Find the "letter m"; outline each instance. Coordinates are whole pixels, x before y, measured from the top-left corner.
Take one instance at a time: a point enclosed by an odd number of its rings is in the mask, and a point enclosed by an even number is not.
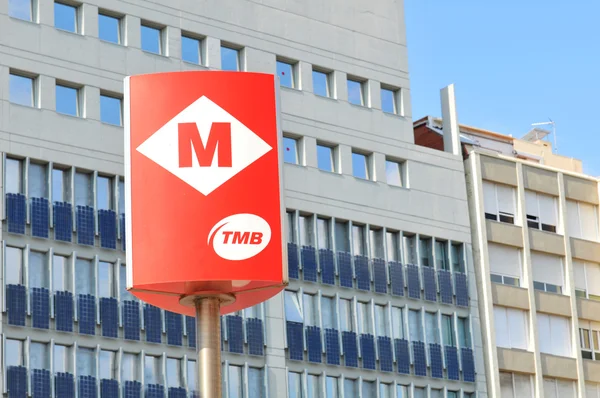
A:
[[[211,125],[211,129],[206,144],[202,140],[196,123],[182,123],[178,124],[179,167],[192,167],[192,145],[193,147],[200,167],[211,167],[217,150],[218,159],[217,163],[218,167],[232,167],[231,128],[230,123],[220,122],[216,122]]]
[[[245,232],[241,233],[236,231],[233,236],[233,244],[248,244],[248,243],[250,236],[250,232]]]

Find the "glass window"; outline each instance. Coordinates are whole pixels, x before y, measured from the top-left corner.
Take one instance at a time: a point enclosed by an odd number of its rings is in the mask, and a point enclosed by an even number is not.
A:
[[[366,155],[360,153],[352,152],[352,160],[353,176],[358,178],[365,179],[370,179],[370,176],[368,164],[368,159]]]
[[[337,329],[337,323],[335,307],[335,298],[325,296],[321,296],[321,306],[323,329]]]
[[[287,211],[286,214],[286,224],[287,238],[287,242],[291,243],[295,243],[296,241],[295,215],[295,211]]]
[[[117,369],[116,356],[116,352],[108,350],[100,350],[99,357],[99,371],[100,379],[117,379]]]
[[[119,289],[120,299],[121,301],[128,300],[136,300],[135,296],[132,295],[127,289],[127,275],[126,277],[127,272],[125,263],[120,265],[119,274]]]
[[[372,322],[371,307],[369,303],[359,302],[357,307],[358,317],[358,329],[359,327],[358,334],[372,334]]]
[[[96,376],[96,367],[95,348],[77,347],[77,376]]]
[[[397,397],[395,398],[409,398],[409,392],[408,394],[409,388],[408,386],[398,384],[396,387],[397,387]]]
[[[329,172],[335,172],[334,161],[334,153],[333,148],[326,146],[317,144],[317,153],[318,169]]]
[[[54,25],[56,28],[74,33],[78,33],[77,8],[73,6],[56,2],[54,4]]]
[[[364,105],[363,82],[355,80],[347,79],[348,100],[351,104],[358,105]]]
[[[286,321],[298,322],[301,323],[303,322],[303,316],[299,301],[298,292],[294,292],[286,290],[284,298]]]
[[[413,398],[425,398],[427,397],[426,388],[424,387],[414,387],[413,394]]]
[[[163,54],[162,43],[162,33],[161,29],[154,27],[141,24],[141,46],[142,50],[148,52],[161,55]]]
[[[336,220],[335,225],[335,236],[336,250],[339,252],[345,252],[350,253],[349,238],[349,226],[348,222],[344,221],[340,221]]]
[[[32,107],[36,106],[34,88],[34,80],[33,78],[16,74],[10,72],[9,85],[9,101],[15,104]]]
[[[240,53],[238,49],[236,49],[224,46],[221,46],[221,69],[229,71],[240,71]]]
[[[437,269],[450,270],[448,258],[448,254],[447,247],[448,247],[447,242],[443,241],[437,241],[437,239],[435,243],[436,251],[436,265]]]
[[[77,258],[75,266],[75,280],[76,284],[75,288],[75,292],[77,295],[82,294],[86,294],[95,295],[95,290],[94,267],[92,261],[87,259]]]
[[[469,321],[468,317],[457,317],[458,331],[458,335],[460,347],[464,347],[471,348],[471,341]]]
[[[381,88],[381,106],[383,111],[387,113],[400,114],[397,104],[398,90],[387,89],[385,88]]]
[[[69,359],[69,355],[70,347],[62,345],[56,344],[53,347],[53,368],[55,373],[62,372],[69,372],[71,368]]]
[[[452,320],[452,316],[442,314],[442,324],[443,344],[446,346],[456,346],[455,341],[454,330]]]
[[[168,388],[175,388],[182,387],[181,362],[181,360],[176,358],[167,358],[166,368],[167,374],[167,384]]]
[[[92,193],[93,189],[92,184],[92,174],[83,172],[76,172],[75,177],[75,205],[82,206],[93,206]]]
[[[98,266],[98,293],[99,297],[113,297],[113,264],[108,262],[99,261]]]
[[[121,381],[138,381],[138,363],[139,365],[137,354],[123,352],[121,362]]]
[[[23,261],[23,254],[22,249],[14,247],[7,246],[5,252],[5,257],[6,261],[5,268],[5,275],[6,281],[4,282],[8,285],[23,285],[23,269],[22,265]]]
[[[425,312],[426,332],[426,338],[428,344],[433,343],[439,344],[439,331],[437,319],[437,314],[435,313]]]
[[[120,214],[125,214],[125,185],[123,180],[119,178],[118,187],[118,202],[119,208],[118,210]]]
[[[304,398],[302,393],[303,389],[301,379],[301,373],[293,372],[288,372],[288,385],[289,391],[288,389],[289,395],[288,393],[289,398]]]
[[[103,176],[97,176],[96,188],[97,192],[96,198],[97,202],[97,209],[102,210],[107,210],[112,209],[113,205],[113,189],[112,178]]]
[[[385,255],[384,254],[383,231],[381,228],[377,229],[372,227],[369,231],[370,244],[371,248],[371,257],[373,258],[384,259]]]
[[[442,389],[433,389],[433,387],[430,391],[430,395],[429,398],[444,398],[443,391]]]
[[[6,167],[5,174],[5,193],[23,193],[23,172],[22,161],[17,159],[6,158],[5,167]]]
[[[316,301],[317,296],[315,295],[304,293],[303,296],[303,308],[304,321],[307,326],[318,326],[318,316],[317,299]]]
[[[46,165],[39,164],[35,163],[29,163],[28,194],[29,198],[48,198],[48,180],[47,176]]]
[[[349,299],[345,299],[339,298],[340,323],[341,331],[354,331],[354,321],[352,307],[352,301]]]
[[[453,271],[458,272],[465,273],[464,257],[463,250],[463,243],[452,243],[451,247],[452,253],[452,257]]]
[[[380,383],[379,388],[379,398],[393,398],[393,393],[392,388],[393,390],[393,386],[392,384]]]
[[[196,391],[196,382],[197,372],[196,361],[194,360],[189,360],[188,358],[187,365],[187,386],[189,391]]]
[[[448,390],[447,393],[447,397],[445,398],[459,398],[459,391],[452,391]],[[470,395],[469,393],[465,393],[465,398],[469,397]]]
[[[326,381],[326,398],[339,398],[339,388],[338,384],[339,382],[337,377],[327,376]]]
[[[53,202],[70,202],[70,184],[69,171],[56,168],[53,168],[52,173],[52,198]]]
[[[358,393],[357,380],[353,379],[349,379],[345,378],[344,381],[344,397],[359,397]]]
[[[326,97],[331,97],[330,82],[330,74],[328,73],[316,70],[313,69],[312,73],[313,85],[313,92],[318,95]]]
[[[407,264],[417,265],[416,239],[415,235],[403,235],[404,246],[405,258]]]
[[[299,217],[299,226],[300,244],[304,246],[313,246],[314,243],[313,216],[301,215]]]
[[[375,381],[367,381],[363,380],[362,383],[362,398],[377,398],[377,394],[376,383]]]
[[[420,310],[414,310],[410,309],[409,311],[409,315],[408,319],[409,321],[409,325],[410,341],[423,341],[422,325],[421,320]]]
[[[99,19],[98,24],[99,22],[98,30],[99,28],[99,38],[104,41],[119,44],[121,43],[121,35],[120,31],[121,27],[121,22],[119,18],[99,13],[98,17]]]
[[[181,38],[182,48],[182,60],[188,62],[201,65],[202,64],[201,47],[201,41],[200,39],[184,35],[183,34]]]
[[[53,255],[53,276],[52,274],[53,291],[68,291],[68,287],[67,280],[68,282],[67,273],[67,258],[63,256],[59,255]]]
[[[396,262],[399,261],[399,233],[397,232],[387,230],[386,233],[386,241],[387,261],[392,261]]]
[[[393,335],[394,339],[404,339],[404,323],[403,308],[393,306],[392,309],[392,321]]]
[[[283,137],[284,155],[284,162],[294,164],[298,164],[298,140],[294,138],[288,137]]]
[[[331,249],[331,241],[330,224],[330,220],[322,218],[317,218],[317,231],[318,245],[318,249]]]
[[[63,114],[77,117],[80,115],[79,108],[79,89],[59,84],[56,84],[56,111]]]
[[[46,255],[45,253],[33,251],[29,251],[29,283],[30,287],[41,288],[49,288],[49,284],[48,265]]]
[[[31,369],[50,369],[50,364],[49,343],[44,343],[36,342],[32,341],[29,348],[30,366]],[[11,354],[7,351],[7,355]]]
[[[24,361],[23,340],[8,339],[8,337],[5,342],[5,353],[4,351],[5,359],[5,364],[6,368],[13,366],[24,366]]]
[[[431,267],[433,266],[432,249],[432,238],[422,238],[421,236],[420,240],[420,253],[419,253],[421,260],[421,266]]]
[[[34,17],[33,16],[33,0],[8,0],[8,15],[11,17],[33,22]]]
[[[386,160],[386,180],[387,184],[402,187],[404,186],[403,181],[402,168],[402,164],[399,162],[390,160]]]
[[[353,255],[366,255],[365,245],[364,226],[360,225],[352,225],[352,235]]]
[[[121,99],[113,96],[105,95],[100,95],[100,102],[101,122],[118,126],[122,126],[121,108],[122,110]]]
[[[376,331],[378,336],[389,336],[388,330],[388,326],[387,309],[384,305],[376,304],[375,307],[375,321]]]
[[[163,384],[163,378],[161,362],[161,357],[157,356],[145,355],[144,358],[144,380],[146,385],[153,384]]]
[[[248,388],[249,396],[253,398],[263,398],[265,395],[265,389],[264,382],[263,369],[250,367],[248,369]]]
[[[319,398],[321,397],[320,390],[321,392],[320,377],[317,375],[313,375],[309,374],[307,377],[307,392],[308,398]]]
[[[277,71],[277,75],[280,80],[280,85],[285,87],[292,88],[296,88],[295,78],[294,73],[295,65],[290,63],[278,60],[276,67]]]

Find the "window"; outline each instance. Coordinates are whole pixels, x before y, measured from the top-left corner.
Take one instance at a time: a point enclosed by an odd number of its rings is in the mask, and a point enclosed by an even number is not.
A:
[[[337,377],[327,376],[326,379],[326,398],[339,398],[339,386],[338,384],[339,382]]]
[[[12,366],[24,366],[24,357],[23,342],[22,340],[10,339],[7,338],[5,342],[5,347],[4,351],[5,359],[5,367],[8,368]]]
[[[118,210],[120,214],[125,214],[125,186],[124,181],[123,179],[119,179],[118,184]]]
[[[393,384],[380,383],[379,386],[379,398],[393,398]]]
[[[72,361],[71,347],[55,344],[53,347],[53,368],[55,373],[64,372],[70,372],[72,368],[71,359]]]
[[[303,323],[303,318],[302,309],[300,305],[299,294],[300,293],[296,292],[286,290],[284,298],[286,321],[296,322]]]
[[[196,362],[197,361],[188,359],[187,362],[187,386],[189,391],[196,391],[196,383],[197,371]]]
[[[322,323],[324,329],[338,329],[337,323],[336,312],[336,302],[334,297],[321,296],[321,303]]]
[[[308,398],[321,398],[321,396],[320,391],[321,393],[320,377],[317,375],[308,374],[307,377],[307,392]]]
[[[365,105],[364,86],[364,82],[350,78],[347,79],[348,100],[351,104],[363,106]]]
[[[404,326],[404,319],[403,310],[401,307],[397,307],[393,306],[392,309],[392,314],[391,318],[392,322],[392,333],[394,339],[405,339]]]
[[[101,114],[100,116],[101,122],[118,126],[122,126],[122,100],[115,96],[105,94],[101,94],[100,99],[100,110]]]
[[[470,331],[469,318],[465,317],[459,317],[457,318],[459,346],[462,348],[471,348],[471,336]]]
[[[331,82],[331,72],[327,72],[316,69],[313,67],[312,75],[313,83],[313,90],[314,94],[325,97],[332,97]]]
[[[29,163],[28,190],[28,196],[31,198],[48,198],[48,179],[47,174],[46,165],[34,163]]]
[[[437,389],[431,388],[429,398],[444,398],[443,390],[441,389]]]
[[[225,46],[221,46],[221,69],[228,71],[240,71],[240,50]]]
[[[358,178],[365,179],[370,179],[370,170],[368,162],[369,158],[367,155],[360,153],[352,152],[352,158],[353,176]]]
[[[310,326],[318,326],[318,303],[316,295],[304,293],[303,296],[303,309],[302,307],[304,317],[304,321],[305,325]]]
[[[75,291],[76,295],[83,294],[95,295],[95,288],[94,267],[91,260],[77,258],[75,265]]]
[[[99,371],[100,379],[117,379],[117,371],[116,352],[108,350],[100,350],[98,363],[99,365]]]
[[[14,247],[7,246],[5,252],[5,257],[6,261],[5,268],[5,283],[8,285],[23,285],[23,254],[22,249]]]
[[[164,55],[163,44],[163,33],[162,29],[156,26],[149,24],[141,23],[141,46],[142,50],[148,52],[160,55]]]
[[[82,206],[93,206],[93,194],[92,175],[91,173],[81,172],[77,171],[75,175],[75,205]]]
[[[569,318],[545,314],[541,313],[537,313],[537,318],[539,337],[540,351],[544,353],[561,356],[571,357],[570,321]]]
[[[395,262],[399,261],[399,232],[386,230],[386,241],[387,261],[395,261]]]
[[[391,160],[386,159],[386,180],[387,184],[402,187],[404,186],[403,179],[404,181],[404,171],[403,173],[404,165],[402,161],[402,163],[397,161]]]
[[[364,234],[365,227],[361,225],[352,225],[352,246],[354,255],[366,255],[365,244],[365,232]]]
[[[448,243],[445,241],[440,241],[436,240],[435,244],[436,264],[436,269],[450,270],[450,267],[448,259]]]
[[[600,360],[600,346],[599,342],[600,336],[600,323],[596,322],[592,322],[586,321],[580,319],[579,322],[580,327],[579,331],[580,335],[580,339],[582,354],[582,358],[587,359]]]
[[[490,242],[488,245],[488,253],[491,278],[492,282],[514,286],[520,286],[521,274],[522,274],[521,259],[521,250],[517,248],[509,246],[496,244]]]
[[[573,381],[556,379],[544,378],[544,394],[545,398],[574,398],[577,396],[577,392],[576,383]]]
[[[297,88],[297,82],[296,84],[295,74],[297,65],[285,61],[277,60],[276,66],[277,72],[277,76],[279,77],[281,86],[291,88]]]
[[[63,256],[59,255],[53,255],[53,265],[52,274],[53,291],[68,291],[68,277],[67,258]]]
[[[167,358],[166,368],[167,376],[167,388],[172,388],[170,387],[177,388],[182,387],[181,360],[182,359],[173,358]]]
[[[507,223],[514,224],[515,210],[515,187],[483,181],[484,209],[486,219]]]
[[[571,200],[566,200],[567,216],[567,228],[568,232],[571,237],[594,241],[598,241],[598,209],[596,205],[588,204],[583,202],[579,202]]]
[[[575,281],[576,295],[579,297],[586,298],[597,301],[600,301],[600,264],[588,262],[582,262],[574,259],[573,262]]]
[[[375,381],[367,381],[363,380],[362,383],[362,398],[377,398],[377,394],[376,383]]]
[[[335,238],[336,250],[339,252],[350,252],[349,237],[349,222],[336,220],[335,223]]]
[[[588,398],[600,398],[600,389],[599,391],[600,384],[588,382],[586,382],[585,389],[586,389],[585,393],[585,397]]]
[[[407,386],[398,384],[396,387],[397,387],[397,397],[395,398],[409,398],[409,387]]]
[[[317,144],[317,158],[318,168],[323,171],[332,172],[337,171],[335,170],[334,155],[334,149],[331,147],[319,144]]]
[[[416,310],[410,309],[408,316],[409,327],[410,341],[423,341],[423,334],[421,316],[421,310]]]
[[[116,44],[121,44],[121,21],[119,17],[112,16],[99,12],[98,19],[99,38],[104,41],[109,42]]]
[[[525,190],[526,207],[527,223],[529,228],[539,229],[550,232],[556,232],[557,220],[557,201],[555,197],[528,190]]]
[[[534,397],[533,378],[531,375],[512,373],[500,372],[500,376],[501,398],[509,398]]]
[[[98,175],[96,182],[96,195],[97,209],[102,210],[109,210],[113,208],[113,187],[112,178],[104,176]]]
[[[262,368],[248,367],[248,388],[249,396],[253,398],[263,398],[265,395],[264,377],[263,374],[264,373]]]
[[[345,378],[344,381],[344,397],[358,397],[359,395],[357,386],[358,382],[356,379],[351,379]]]
[[[76,362],[77,360],[77,375],[86,376],[96,376],[96,365],[95,348],[77,347]]]
[[[33,0],[8,0],[8,15],[11,17],[33,22],[35,18],[34,13]]]
[[[36,107],[35,85],[34,84],[35,78],[11,72],[9,79],[9,100],[11,103],[30,107]]]
[[[385,257],[383,235],[383,228],[369,228],[369,237],[371,252],[371,257],[373,258],[384,259]]]
[[[295,212],[293,211],[287,211],[286,214],[286,224],[287,238],[287,242],[291,243],[295,243],[296,241],[296,235],[295,216]]]
[[[98,297],[113,297],[114,293],[113,286],[113,264],[108,262],[100,261],[98,263]]]
[[[354,331],[355,329],[354,322],[354,318],[352,308],[352,301],[349,299],[345,299],[339,298],[339,307],[340,325],[341,331]]]
[[[314,241],[313,216],[301,215],[299,217],[299,225],[300,245],[305,246],[314,246]]]
[[[23,193],[23,163],[21,160],[9,158],[6,158],[5,167],[5,193]]]
[[[299,164],[298,157],[298,140],[294,138],[288,137],[283,137],[284,155],[284,163]]]
[[[398,101],[400,90],[381,87],[381,107],[383,112],[397,114],[402,114],[398,106]]]
[[[557,256],[554,256],[539,252],[532,252],[531,257],[533,273],[534,289],[552,293],[562,294],[562,290],[564,282],[564,268],[562,258]]]
[[[31,341],[29,348],[30,366],[31,369],[50,369],[50,361],[49,344]],[[11,353],[7,351],[6,354],[11,356]]]
[[[440,343],[440,338],[439,333],[437,313],[425,312],[425,324],[426,338],[427,344],[433,343],[438,344]]]
[[[331,220],[319,217],[317,219],[317,229],[318,249],[331,249],[331,240],[330,221]]]
[[[403,235],[403,242],[405,255],[405,259],[406,263],[414,265],[418,264],[417,260],[416,243],[416,235]]]
[[[65,170],[58,168],[54,167],[52,171],[52,200],[55,202],[71,202],[70,195],[70,174],[69,170]]]
[[[496,334],[496,345],[500,347],[527,350],[528,348],[528,329],[527,312],[519,309],[494,306],[494,319]]]
[[[451,254],[452,258],[453,271],[456,272],[465,273],[465,265],[463,247],[463,243],[456,243],[452,242],[451,249],[452,250]]]
[[[39,252],[33,251],[29,251],[29,267],[28,271],[29,277],[29,286],[37,288],[49,288],[49,284],[48,265],[46,255],[47,254]]]
[[[80,116],[79,95],[79,89],[69,86],[61,84],[56,84],[56,112],[63,114],[78,117]]]
[[[54,26],[59,29],[74,33],[78,33],[78,11],[77,7],[70,5],[54,2]]]
[[[161,357],[157,356],[145,355],[144,358],[144,380],[146,385],[153,384],[163,384],[163,378],[161,362]]]
[[[416,387],[415,385],[413,392],[413,398],[427,398],[427,394],[426,389],[425,387]]]
[[[138,370],[139,363],[137,354],[123,352],[121,362],[121,381],[137,381],[140,376]]]
[[[304,398],[302,393],[303,389],[301,379],[301,373],[293,372],[288,372],[288,385],[289,391],[288,389],[289,395],[288,393],[289,398]]]
[[[377,304],[375,306],[375,325],[377,336],[388,336],[390,335],[388,331],[389,327],[387,308],[383,305]]]
[[[188,62],[196,64],[201,65],[203,61],[202,59],[201,42],[199,38],[192,37],[188,35],[182,34],[181,38],[182,50],[182,60]]]
[[[420,266],[430,267],[434,266],[433,262],[432,251],[432,238],[420,237],[419,240],[420,245],[419,249],[419,253],[421,260]]]
[[[448,346],[454,347],[456,346],[452,316],[443,314],[441,319],[442,323],[442,329],[443,345]]]

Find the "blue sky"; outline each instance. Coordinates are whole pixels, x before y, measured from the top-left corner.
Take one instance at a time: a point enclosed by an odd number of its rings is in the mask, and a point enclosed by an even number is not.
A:
[[[520,138],[531,129],[531,123],[547,121],[550,116],[556,123],[559,154],[584,160],[584,172],[600,177],[600,125],[593,118],[600,113],[600,35],[596,17],[600,14],[600,2],[591,0],[525,0],[486,1],[476,0],[405,0],[412,106],[415,120],[427,115],[441,116],[439,90],[448,84],[455,83],[459,122],[507,134]]]

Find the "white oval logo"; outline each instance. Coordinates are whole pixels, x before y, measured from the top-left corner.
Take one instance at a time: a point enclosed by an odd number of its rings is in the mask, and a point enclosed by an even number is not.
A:
[[[221,257],[228,260],[244,260],[252,257],[260,253],[269,243],[271,236],[271,229],[268,223],[262,218],[253,214],[236,214],[225,218],[218,222],[211,230],[209,234],[207,243],[212,245],[216,253]]]

